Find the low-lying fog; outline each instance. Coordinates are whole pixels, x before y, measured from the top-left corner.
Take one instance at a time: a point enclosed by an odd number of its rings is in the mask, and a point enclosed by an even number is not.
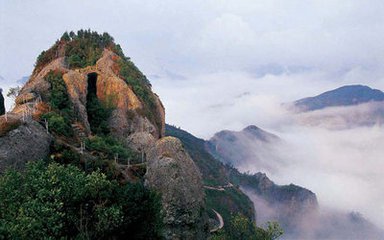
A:
[[[355,112],[361,113],[369,118],[369,112],[358,108],[325,110],[321,113],[314,113],[294,116],[286,111],[281,104],[293,101],[304,97],[317,95],[325,91],[349,84],[356,84],[355,78],[346,77],[339,81],[326,81],[327,77],[320,72],[316,73],[311,72],[298,74],[267,75],[258,79],[242,73],[228,73],[200,76],[190,79],[171,82],[164,78],[153,82],[155,90],[162,97],[167,113],[167,122],[181,127],[202,138],[209,139],[216,132],[224,129],[238,131],[248,125],[253,124],[279,136],[285,143],[281,146],[277,146],[271,157],[271,161],[276,160],[275,170],[264,169],[248,159],[246,163],[242,166],[240,170],[254,172],[266,172],[271,179],[279,184],[286,184],[293,183],[307,188],[316,193],[321,207],[335,209],[348,212],[357,211],[380,227],[384,229],[384,179],[383,175],[384,165],[384,128],[379,126],[345,128],[340,126],[340,121],[336,121],[336,125],[325,116],[329,116],[329,111],[340,112],[348,116],[354,116]],[[381,81],[369,83],[371,87],[384,89]],[[327,125],[319,124],[306,124],[311,118]]]

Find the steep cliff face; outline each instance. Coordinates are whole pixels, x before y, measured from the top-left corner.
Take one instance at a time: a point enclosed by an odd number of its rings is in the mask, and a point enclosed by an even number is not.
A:
[[[51,135],[47,133],[45,129],[39,124],[34,121],[30,120],[21,123],[14,115],[10,114],[7,120],[8,126],[12,124],[13,126],[7,133],[2,136],[0,134],[0,174],[7,168],[11,167],[16,169],[20,169],[24,167],[26,162],[33,160],[42,159],[48,156],[51,143],[53,139]],[[0,121],[4,122],[6,121],[4,116],[0,117]]]
[[[39,56],[32,75],[16,99],[16,105],[7,118],[0,116],[0,173],[7,167],[22,168],[26,162],[46,158],[63,163],[76,164],[87,172],[99,169],[108,173],[111,177],[121,181],[144,181],[144,173],[147,186],[162,194],[166,239],[203,239],[207,236],[208,230],[204,209],[204,193],[200,172],[184,149],[180,141],[174,138],[165,138],[165,110],[158,96],[152,92],[150,83],[128,58],[124,56],[119,46],[115,44],[110,36],[105,34],[101,35],[88,31],[79,31],[78,34],[66,34],[49,49]]]
[[[2,94],[2,90],[0,87],[0,115],[3,115],[5,112],[4,98]]]
[[[166,239],[206,239],[208,227],[206,224],[206,216],[204,216],[204,198],[202,181],[200,173],[194,162],[185,151],[179,139],[172,137],[165,137],[156,142],[155,146],[148,154],[148,167],[146,175],[146,179],[150,187],[162,193],[162,200],[164,211],[164,223],[166,224],[165,235]]]
[[[33,74],[21,90],[15,101],[16,105],[9,115],[10,119],[0,118],[0,136],[4,136],[11,130],[16,129],[24,134],[30,131],[21,129],[24,125],[35,126],[33,132],[40,136],[41,128],[36,128],[39,124],[45,127],[45,114],[55,115],[47,121],[51,131],[56,126],[66,138],[70,137],[73,139],[63,139],[68,143],[78,147],[87,138],[93,135],[90,124],[94,119],[90,119],[87,98],[90,94],[95,94],[100,105],[112,113],[105,119],[96,119],[108,123],[103,127],[108,129],[108,133],[121,141],[126,146],[138,150],[148,149],[156,140],[164,136],[165,119],[164,108],[157,95],[152,92],[150,84],[143,74],[120,51],[110,38],[88,32],[85,37],[83,31],[82,36],[75,36],[71,39],[57,41],[54,46],[39,56]],[[17,159],[21,161],[33,160],[47,156],[46,147],[42,147],[43,151],[39,154],[25,155],[21,157],[11,148],[2,153],[0,159]],[[94,57],[83,66],[71,60],[74,56],[78,58],[83,48],[76,46],[84,42],[88,43],[84,47],[97,46],[90,54],[98,53],[97,57]],[[40,142],[48,142],[35,137],[21,137],[16,141],[22,146],[39,146]],[[147,141],[142,143],[143,135]],[[81,57],[88,59],[89,55]],[[57,78],[52,81],[52,75]],[[94,112],[101,111],[97,108]],[[77,132],[80,136],[75,136]]]
[[[160,101],[156,95],[152,93],[152,97],[155,98],[157,103],[154,114],[161,124],[157,125],[154,121],[151,121],[144,111],[144,104],[140,98],[134,93],[131,86],[113,71],[113,69],[120,57],[110,50],[104,49],[102,56],[96,63],[96,65],[78,69],[71,69],[67,68],[63,58],[56,59],[44,66],[40,71],[35,73],[23,88],[18,97],[16,103],[17,105],[14,111],[20,113],[26,110],[27,107],[33,107],[39,98],[44,101],[48,101],[51,87],[45,78],[50,71],[63,72],[63,78],[71,101],[73,105],[73,109],[78,121],[84,128],[87,134],[91,133],[90,125],[88,119],[86,105],[89,84],[96,84],[95,88],[97,97],[104,105],[113,109],[112,114],[108,121],[111,133],[128,144],[127,138],[133,134],[139,132],[146,132],[152,135],[155,140],[164,136],[164,109]]]

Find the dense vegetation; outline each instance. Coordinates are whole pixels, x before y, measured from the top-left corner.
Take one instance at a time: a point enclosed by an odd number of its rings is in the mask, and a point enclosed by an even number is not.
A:
[[[88,30],[79,30],[76,35],[73,31],[69,32],[65,32],[59,40],[49,49],[47,51],[43,51],[38,57],[35,64],[35,71],[41,70],[46,64],[59,57],[65,57],[67,63],[69,68],[82,68],[94,65],[101,56],[103,49],[107,48],[113,51],[120,56],[124,57],[123,53],[119,45],[114,43],[114,39],[107,33],[99,34],[97,32]]]
[[[50,130],[57,134],[69,137],[73,135],[73,132],[71,126],[71,122],[73,117],[73,113],[71,101],[70,101],[65,83],[62,77],[62,73],[52,71],[47,74],[45,78],[47,82],[49,82],[51,87],[50,91],[49,102],[52,111],[48,113],[42,115],[42,119],[48,120]]]
[[[48,165],[41,161],[33,163],[29,163],[25,172],[8,171],[0,177],[0,239],[97,239],[101,238],[112,239],[159,239],[161,230],[160,199],[158,195],[143,187],[142,183],[132,184],[119,184],[113,180],[108,180],[102,172],[94,172],[87,174],[75,167],[70,165],[65,166],[54,163]]]
[[[237,215],[233,215],[230,222],[231,228],[228,232],[229,234],[222,231],[212,237],[210,240],[229,240],[233,239],[250,240],[273,240],[278,238],[284,233],[277,223],[273,222],[268,222],[266,229],[258,227],[251,221],[246,217],[240,214],[235,214]]]
[[[206,203],[207,209],[214,209],[220,213],[223,218],[225,223],[224,230],[230,234],[227,235],[232,236],[231,234],[233,227],[231,223],[231,219],[233,215],[239,213],[250,221],[254,221],[254,211],[253,204],[248,197],[244,194],[238,189],[234,188],[228,188],[224,191],[210,190],[208,189],[205,191],[206,195]]]
[[[270,240],[275,239],[282,234],[282,231],[277,223],[270,223],[265,229],[255,225],[254,218],[254,210],[252,201],[242,192],[237,187],[239,182],[235,177],[243,176],[235,169],[223,164],[207,152],[204,140],[195,137],[187,132],[173,126],[166,125],[166,135],[179,138],[182,142],[185,148],[199,168],[202,173],[204,184],[209,186],[220,187],[224,186],[231,182],[235,185],[232,187],[224,187],[225,191],[220,191],[212,189],[206,189],[206,203],[209,217],[216,218],[210,209],[214,209],[220,213],[224,220],[224,229],[212,237],[212,239],[228,240],[233,239],[244,239]]]
[[[133,150],[123,146],[120,142],[110,136],[95,136],[86,140],[86,148],[90,151],[96,151],[98,155],[102,158],[107,159],[113,159],[116,155],[118,159],[125,160],[130,159],[130,163],[137,162],[140,157],[138,153],[134,151]],[[127,162],[123,162],[124,165]]]
[[[111,114],[113,109],[102,104],[97,97],[95,92],[89,91],[88,90],[87,98],[87,102],[86,107],[87,111],[88,121],[90,125],[91,130],[94,134],[105,135],[109,134],[110,131],[108,125],[108,120]]]
[[[46,64],[59,57],[64,57],[68,67],[71,68],[83,68],[89,66],[95,65],[97,61],[102,55],[104,48],[110,49],[119,56],[115,69],[117,74],[129,84],[134,92],[144,104],[144,108],[142,114],[148,117],[151,122],[161,128],[161,120],[157,115],[156,101],[151,91],[151,87],[150,83],[146,77],[134,64],[129,58],[124,56],[120,45],[114,43],[114,39],[107,33],[99,34],[96,32],[89,30],[80,30],[76,33],[72,32],[65,32],[59,40],[49,49],[41,53],[36,60],[34,73],[40,71]],[[103,131],[106,129],[101,126],[102,130],[98,130]],[[100,108],[94,110],[99,112]]]

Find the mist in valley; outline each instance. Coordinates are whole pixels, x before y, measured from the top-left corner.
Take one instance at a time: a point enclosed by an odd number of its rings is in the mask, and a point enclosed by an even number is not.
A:
[[[242,140],[247,152],[240,155],[248,156],[236,165],[240,171],[249,173],[264,172],[275,183],[283,185],[293,183],[313,191],[317,196],[320,207],[319,212],[314,215],[306,217],[301,226],[300,234],[308,234],[301,238],[337,239],[342,232],[351,232],[350,239],[358,239],[369,232],[376,236],[377,232],[374,226],[372,231],[364,232],[371,227],[362,228],[360,232],[352,231],[357,226],[352,222],[354,211],[364,223],[371,222],[383,229],[384,201],[382,170],[384,166],[384,126],[371,116],[381,117],[382,103],[363,104],[358,106],[329,108],[309,113],[295,114],[287,109],[286,104],[304,97],[317,95],[324,91],[339,87],[339,83],[354,84],[353,80],[334,82],[324,80],[323,75],[294,74],[272,75],[256,78],[243,73],[228,73],[224,75],[210,75],[197,77],[188,81],[180,81],[173,87],[165,87],[167,82],[155,84],[155,88],[164,96],[176,95],[177,102],[168,97],[164,99],[170,113],[170,122],[182,127],[199,136],[208,140],[217,132],[223,130],[240,131],[248,125],[255,125],[279,137],[279,141],[268,143],[253,142],[248,138]],[[276,210],[271,209],[259,199],[254,199],[260,222],[275,220]],[[328,231],[332,235],[326,236],[320,234]],[[204,89],[198,82],[205,82]]]

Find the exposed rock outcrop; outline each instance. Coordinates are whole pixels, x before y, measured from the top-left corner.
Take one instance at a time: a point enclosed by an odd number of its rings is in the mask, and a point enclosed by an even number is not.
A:
[[[52,138],[41,125],[34,121],[30,120],[22,123],[12,130],[11,130],[4,136],[0,138],[0,173],[4,172],[5,169],[11,167],[17,169],[24,167],[25,163],[29,161],[37,160],[42,159],[48,156]],[[5,121],[4,116],[0,118],[1,121]],[[13,118],[10,115],[9,118]]]
[[[29,80],[21,90],[16,100],[16,106],[9,115],[12,119],[6,120],[0,116],[0,173],[7,167],[21,168],[28,161],[49,157],[52,138],[69,150],[81,153],[82,157],[93,154],[86,142],[98,134],[93,121],[96,117],[107,130],[105,134],[115,141],[124,145],[134,154],[138,152],[147,160],[147,168],[146,179],[148,186],[162,193],[162,200],[166,229],[164,234],[167,239],[205,239],[209,231],[206,221],[204,206],[204,191],[200,172],[178,139],[165,137],[165,110],[158,96],[152,92],[150,82],[119,49],[113,42],[106,44],[102,36],[93,35],[93,41],[100,41],[90,45],[90,56],[84,56],[84,49],[75,44],[78,52],[73,53],[73,48],[66,48],[66,44],[70,44],[81,40],[79,36],[69,40],[58,40],[55,45],[38,57],[35,70]],[[108,112],[107,114],[92,114],[98,110]],[[52,135],[47,133],[44,124],[48,125]],[[111,160],[109,155],[104,153],[105,161]],[[60,158],[61,152],[55,152],[55,157]],[[51,151],[59,151],[53,145]],[[60,106],[56,102],[65,103]]]
[[[185,151],[179,139],[172,137],[165,137],[156,142],[155,147],[148,153],[148,167],[146,177],[146,181],[149,186],[162,194],[162,200],[164,212],[165,234],[166,239],[205,239],[207,230],[205,226],[206,217],[203,215],[204,199],[202,180],[200,173],[193,161]]]
[[[4,98],[2,94],[2,90],[0,87],[0,115],[3,115],[5,113],[5,109]]]
[[[87,118],[86,101],[89,74],[96,74],[97,79],[96,81],[97,97],[103,104],[114,109],[112,115],[109,120],[109,126],[112,134],[128,144],[127,138],[134,133],[139,132],[148,132],[156,139],[164,136],[165,120],[164,108],[157,95],[151,93],[156,101],[156,108],[154,114],[161,124],[159,125],[150,121],[143,111],[143,103],[133,91],[131,86],[118,76],[113,69],[120,57],[110,50],[104,49],[102,56],[95,65],[79,69],[71,69],[67,68],[63,58],[59,58],[46,65],[39,71],[33,74],[28,82],[22,89],[16,101],[16,105],[15,111],[20,112],[25,108],[25,104],[35,100],[38,96],[44,101],[49,100],[50,84],[45,80],[45,76],[51,71],[58,71],[63,73],[63,76],[69,96],[73,105],[73,109],[78,119],[83,125],[87,133],[90,134],[90,126]]]

